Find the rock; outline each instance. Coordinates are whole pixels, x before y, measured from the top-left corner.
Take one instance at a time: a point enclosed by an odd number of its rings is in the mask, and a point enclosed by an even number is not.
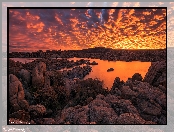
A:
[[[31,82],[31,76],[30,72],[24,69],[21,69],[20,73],[19,71],[20,76],[22,79],[22,80],[27,82],[27,84],[30,84]]]
[[[80,67],[80,66],[75,67],[71,70],[69,70],[66,72],[62,72],[62,73],[64,76],[70,78],[68,79],[78,78],[82,79],[88,74],[92,71],[92,67],[87,65],[87,66]]]
[[[103,100],[102,100],[98,98],[98,99],[93,100],[88,106],[90,110],[90,121],[92,122],[96,122],[96,124],[115,124],[116,122],[117,117],[118,117],[114,110],[112,109],[110,105]]]
[[[61,118],[58,123],[68,122],[69,120],[70,124],[73,124],[73,120],[75,116],[75,108],[71,107],[70,107],[66,109],[63,109],[61,113]]]
[[[14,111],[14,112],[20,110],[27,110],[29,105],[27,101],[26,102],[25,97],[24,90],[21,83],[15,75],[11,74],[9,76],[9,100],[10,104],[12,107]]]
[[[104,102],[105,100],[107,104],[108,103],[110,106],[114,103],[119,101],[119,97],[114,95],[109,94],[104,98]]]
[[[45,125],[50,124],[55,124],[55,120],[51,118],[43,118],[43,124],[47,124]]]
[[[107,72],[114,71],[114,68],[109,68],[107,71]]]
[[[43,86],[44,84],[45,79],[44,78],[45,75],[44,75],[46,71],[46,64],[43,62],[39,62],[33,70],[32,73],[32,85],[38,87],[39,86]]]
[[[110,105],[103,100],[102,100],[98,98],[96,98],[96,99],[92,101],[89,105],[89,107],[97,106],[98,107],[108,107],[109,109]]]
[[[160,95],[159,97],[155,99],[158,104],[166,110],[167,106],[166,102],[167,103],[166,95],[164,94]]]
[[[154,100],[160,96],[163,95],[165,96],[165,94],[160,90],[156,88],[151,86],[147,87],[141,87],[139,86],[144,86],[140,84],[136,87],[138,87],[138,89],[136,89],[139,95],[138,94],[139,98],[145,98],[150,100]]]
[[[124,86],[120,88],[121,93],[121,97],[122,96],[126,99],[130,99],[134,96],[137,96],[138,94],[138,93],[132,90],[131,90],[129,86]]]
[[[167,90],[167,87],[160,85],[157,87],[163,92],[166,94]]]
[[[117,115],[112,108],[102,107],[94,106],[90,108],[90,121],[92,122],[96,122],[96,124],[115,124],[118,116]]]
[[[74,118],[74,123],[77,124],[87,124],[89,122],[89,118],[90,114],[89,116],[89,110],[88,106],[83,106],[83,107],[76,109],[76,116]]]
[[[88,121],[89,123],[89,117],[88,119],[89,115],[88,116],[89,111],[88,113],[89,109],[88,106],[85,106],[81,107],[75,107],[77,108],[70,107],[66,109],[62,110],[60,122],[69,122],[69,124],[87,124]]]
[[[93,99],[94,98],[90,97],[86,100],[87,104],[89,104]]]
[[[91,63],[89,64],[91,65],[98,65],[98,63],[94,61]]]
[[[156,116],[161,114],[161,110],[163,110],[159,107],[158,107],[155,105],[149,102],[144,100],[140,100],[138,106],[142,113],[149,114],[147,115],[152,115]]]
[[[121,96],[121,92],[120,89],[116,88],[115,89],[111,89],[110,92],[112,94],[116,96]]]
[[[102,100],[106,97],[104,95],[100,94],[96,96],[96,99],[101,99]]]
[[[138,111],[129,100],[121,99],[117,101],[112,103],[111,105],[115,112],[119,115],[125,113],[133,113],[139,115],[139,112]]]
[[[119,77],[116,77],[113,84],[112,89],[119,88],[121,85],[122,84]]]
[[[132,77],[132,81],[138,80],[136,81],[142,81],[143,78],[142,78],[141,74],[137,73],[135,73]]]
[[[88,105],[84,106],[76,105],[78,106],[73,107],[69,107],[65,109],[63,109],[61,113],[61,117],[58,121],[57,123],[60,124],[60,123],[65,124],[68,122],[68,124],[90,124],[92,122],[96,124],[115,124],[118,116],[117,115],[108,103],[107,103],[103,100],[101,100],[102,96],[101,98],[102,95],[99,96],[94,100],[89,103]]]
[[[146,75],[145,76],[144,81],[149,83],[150,84],[154,86],[159,86],[161,82],[166,80],[166,67],[167,69],[166,64],[166,59],[165,61],[161,61],[153,62],[148,71]]]
[[[9,83],[16,82],[14,81],[19,81],[19,80],[15,75],[11,74],[9,76]]]
[[[29,112],[27,112],[23,110],[19,110],[19,111],[13,113],[9,115],[9,118],[14,118],[18,119],[22,121],[29,121],[30,119],[30,117]]]
[[[120,115],[117,120],[117,124],[145,124],[146,123],[144,119],[142,119],[139,115],[132,113],[124,113]]]
[[[46,109],[45,106],[41,105],[30,105],[28,110],[32,119],[33,118],[41,117],[46,113]]]

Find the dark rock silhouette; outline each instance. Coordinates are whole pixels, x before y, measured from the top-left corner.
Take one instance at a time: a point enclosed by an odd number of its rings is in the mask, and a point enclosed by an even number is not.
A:
[[[113,68],[109,68],[107,71],[107,72],[114,71],[114,69]]]
[[[141,74],[137,73],[135,73],[132,77],[132,81],[138,80],[136,81],[142,81],[143,78],[142,78]]]
[[[88,64],[90,65],[98,65],[98,63],[94,61],[90,63]]]

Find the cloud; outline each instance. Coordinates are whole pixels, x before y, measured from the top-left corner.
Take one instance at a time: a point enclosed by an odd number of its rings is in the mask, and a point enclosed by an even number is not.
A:
[[[111,48],[164,48],[166,44],[165,38],[166,30],[165,23],[166,25],[166,10],[158,9],[157,10],[153,9],[92,9],[10,9],[9,20],[10,20],[9,25],[10,32],[9,33],[10,51],[14,51],[25,50],[30,51],[42,49],[45,50],[48,48],[56,49],[65,48],[75,49],[88,48],[98,46],[103,46]],[[89,6],[96,4],[92,2],[88,3]],[[106,6],[111,3],[105,2],[107,3],[102,4]]]

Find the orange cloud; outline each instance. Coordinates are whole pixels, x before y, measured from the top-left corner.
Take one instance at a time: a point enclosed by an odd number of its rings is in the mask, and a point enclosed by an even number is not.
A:
[[[59,49],[60,47],[65,49],[69,48],[72,49],[89,48],[99,46],[107,47],[111,48],[140,49],[151,49],[166,48],[166,24],[165,17],[167,12],[163,9],[151,10],[127,9],[119,9],[97,10],[93,9],[89,11],[85,9],[47,10],[27,10],[10,10],[10,30],[9,35],[10,43],[15,44],[12,49],[17,49],[18,43],[20,48],[26,49],[25,46],[31,50],[34,46],[40,49],[52,48],[53,49]],[[173,19],[171,18],[168,26],[173,25]],[[170,35],[173,33],[169,33]]]
[[[37,33],[38,32],[42,32],[43,31],[43,27],[46,25],[42,22],[40,22],[36,24],[31,23],[27,23],[27,28],[30,29],[35,29]]]

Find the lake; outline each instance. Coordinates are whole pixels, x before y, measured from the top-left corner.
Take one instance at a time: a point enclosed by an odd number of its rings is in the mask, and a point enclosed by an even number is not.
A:
[[[115,78],[118,77],[121,79],[119,80],[127,81],[127,79],[132,77],[135,73],[140,73],[144,79],[149,67],[151,66],[151,62],[131,61],[133,62],[117,61],[110,61],[97,59],[93,59],[83,58],[83,59],[91,60],[89,61],[92,62],[94,61],[98,63],[98,65],[91,65],[92,67],[92,71],[89,75],[85,76],[84,80],[85,79],[90,78],[97,78],[104,81],[104,87],[108,87],[109,90],[112,86]],[[10,58],[13,59],[15,61],[19,61],[23,63],[31,62],[32,61],[36,59],[37,58]],[[74,60],[74,61],[82,59],[82,58],[69,58],[69,60]],[[114,71],[107,72],[107,68],[108,70],[110,68],[114,68]],[[71,69],[73,68],[69,68],[67,69]],[[65,67],[64,71],[66,69]]]

